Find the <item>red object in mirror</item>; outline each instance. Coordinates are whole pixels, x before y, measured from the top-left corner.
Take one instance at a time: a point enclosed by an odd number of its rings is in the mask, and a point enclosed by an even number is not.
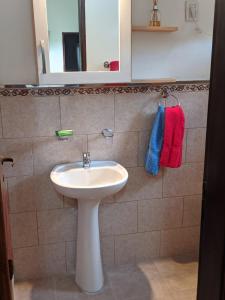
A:
[[[119,71],[119,61],[111,61],[110,64],[110,71]]]

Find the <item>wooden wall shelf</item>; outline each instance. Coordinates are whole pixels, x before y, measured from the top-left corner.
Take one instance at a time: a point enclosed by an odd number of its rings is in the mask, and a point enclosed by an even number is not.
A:
[[[178,31],[178,27],[167,27],[163,26],[155,27],[137,26],[133,26],[132,29],[132,31],[137,32],[174,32]]]

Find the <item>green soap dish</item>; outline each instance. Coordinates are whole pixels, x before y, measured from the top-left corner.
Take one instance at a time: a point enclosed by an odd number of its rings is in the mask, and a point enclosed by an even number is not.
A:
[[[73,136],[73,130],[58,130],[60,131],[55,131],[56,136],[60,138],[69,137]]]

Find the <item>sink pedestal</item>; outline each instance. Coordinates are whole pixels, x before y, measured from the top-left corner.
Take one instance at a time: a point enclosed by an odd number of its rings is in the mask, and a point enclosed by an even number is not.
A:
[[[98,213],[100,201],[96,200],[78,199],[78,225],[77,246],[76,269],[76,282],[80,288],[84,291],[89,293],[93,293],[97,292],[102,289],[104,282],[102,263],[101,254],[100,244],[99,227],[99,220]]]

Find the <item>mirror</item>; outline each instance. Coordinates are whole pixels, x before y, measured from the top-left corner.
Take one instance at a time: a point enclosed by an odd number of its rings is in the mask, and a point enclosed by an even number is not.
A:
[[[119,0],[46,0],[48,28],[49,52],[50,72],[97,71],[119,71]]]
[[[37,60],[39,84],[48,85],[106,83],[131,82],[131,0],[33,0]]]

